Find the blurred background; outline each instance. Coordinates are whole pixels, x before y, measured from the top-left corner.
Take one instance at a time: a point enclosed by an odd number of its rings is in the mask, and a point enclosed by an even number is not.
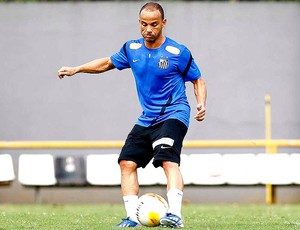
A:
[[[119,50],[127,40],[139,38],[138,12],[145,1],[100,1],[22,2],[5,1],[0,3],[0,141],[53,140],[124,140],[141,112],[136,93],[134,80],[130,70],[119,71],[115,70],[99,75],[80,74],[72,78],[58,79],[57,70],[62,66],[73,66],[85,63],[94,59],[112,55]],[[272,114],[272,139],[300,139],[300,133],[300,84],[298,78],[300,74],[300,1],[161,1],[168,22],[164,31],[165,35],[188,47],[200,68],[208,88],[207,115],[205,121],[201,123],[192,120],[185,140],[214,140],[265,139],[265,96],[268,92],[271,96]],[[264,202],[264,186],[205,186],[186,188],[185,199],[194,202]],[[44,203],[65,203],[122,202],[120,187],[87,187],[83,188],[71,187],[52,187],[42,189]],[[55,156],[84,156],[88,154],[119,153],[119,149],[5,149],[0,149],[0,154],[9,154],[13,157],[14,171],[18,176],[18,157],[22,154],[51,154]],[[35,189],[21,186],[17,178],[8,186],[0,187],[0,203],[29,203],[34,202]],[[183,153],[263,153],[265,148],[199,148],[197,149],[183,149]],[[278,190],[278,202],[300,202],[300,186],[280,186]],[[193,93],[192,84],[187,83],[187,94],[194,116],[196,103]],[[142,188],[140,192],[151,191],[165,194],[165,188],[160,186]],[[300,148],[281,148],[277,152],[286,153],[298,153]]]

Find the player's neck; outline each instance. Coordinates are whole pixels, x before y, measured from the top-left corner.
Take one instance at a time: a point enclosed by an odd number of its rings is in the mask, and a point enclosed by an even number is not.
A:
[[[165,42],[166,38],[166,37],[162,35],[153,42],[147,42],[145,39],[145,46],[150,49],[156,49],[158,48]]]

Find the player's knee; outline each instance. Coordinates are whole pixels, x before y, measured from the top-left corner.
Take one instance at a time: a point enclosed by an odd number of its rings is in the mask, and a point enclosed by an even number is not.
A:
[[[168,161],[163,161],[162,164],[163,169],[166,171],[171,171],[178,170],[179,168],[178,164],[174,162]]]
[[[122,160],[119,162],[121,170],[136,170],[137,168],[137,164],[135,162],[126,160]]]

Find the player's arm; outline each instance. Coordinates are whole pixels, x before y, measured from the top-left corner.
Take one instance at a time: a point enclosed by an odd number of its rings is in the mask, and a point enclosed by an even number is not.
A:
[[[58,71],[58,76],[61,80],[64,76],[72,76],[78,73],[87,73],[96,74],[104,72],[112,69],[115,68],[109,57],[104,57],[106,58],[97,59],[82,65],[74,67],[61,67]]]
[[[200,121],[204,120],[206,111],[205,105],[206,106],[207,91],[205,82],[201,76],[199,79],[192,81],[194,87],[194,91],[197,102],[197,114],[193,117],[198,121]]]

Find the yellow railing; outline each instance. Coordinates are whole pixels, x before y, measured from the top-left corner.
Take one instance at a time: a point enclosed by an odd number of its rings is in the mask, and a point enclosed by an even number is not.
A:
[[[124,141],[0,141],[0,149],[99,149],[115,149],[120,148],[124,145]],[[183,147],[186,148],[248,148],[272,148],[277,150],[277,148],[282,147],[296,148],[300,147],[300,139],[288,139],[268,140],[260,139],[258,140],[187,140],[183,142]]]

